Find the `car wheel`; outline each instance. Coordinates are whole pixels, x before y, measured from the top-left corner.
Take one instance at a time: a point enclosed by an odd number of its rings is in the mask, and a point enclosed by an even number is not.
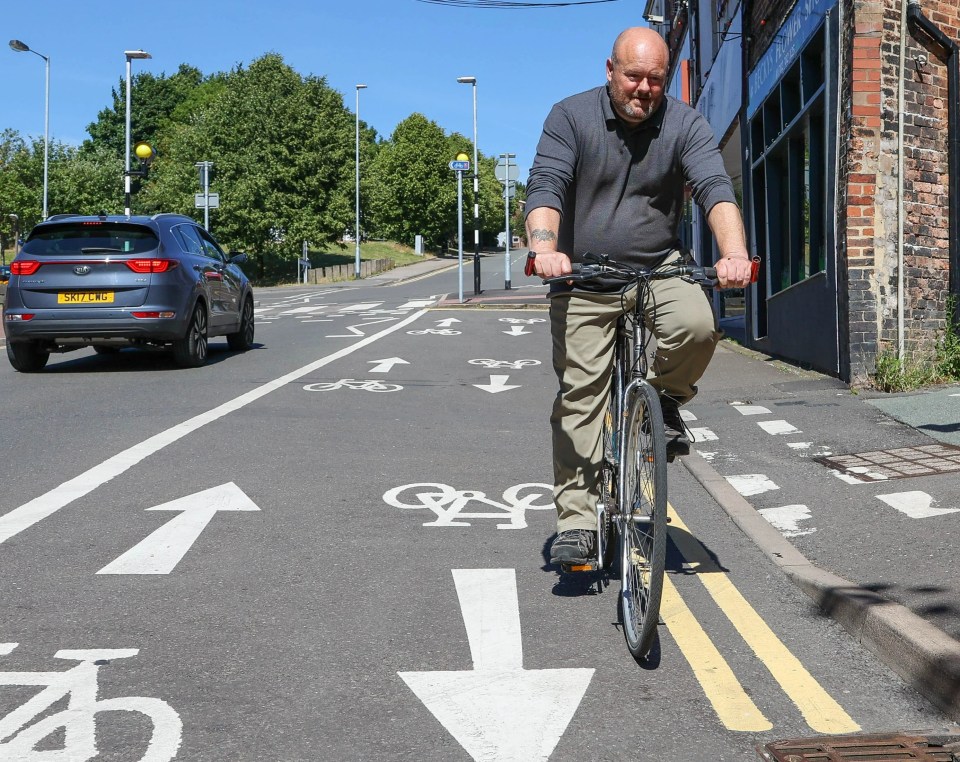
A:
[[[45,350],[40,342],[30,341],[26,342],[7,342],[6,349],[8,358],[12,367],[19,372],[38,372],[44,368],[49,358],[49,351]]]
[[[251,348],[253,344],[255,331],[254,318],[254,307],[252,297],[248,296],[245,300],[241,311],[239,328],[236,333],[228,334],[226,337],[230,348],[237,351],[245,351]]]
[[[208,348],[208,331],[206,310],[202,302],[195,306],[185,337],[173,342],[173,352],[176,363],[182,367],[199,367],[206,363]]]

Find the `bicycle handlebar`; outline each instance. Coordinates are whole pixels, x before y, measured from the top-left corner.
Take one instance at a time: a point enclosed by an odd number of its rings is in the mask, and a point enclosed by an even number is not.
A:
[[[635,268],[601,257],[596,261],[589,263],[572,263],[572,273],[543,279],[543,284],[548,284],[571,281],[576,282],[588,281],[604,276],[627,282],[644,279],[650,280],[677,277],[707,287],[715,287],[718,283],[716,268],[689,264],[678,264],[651,268],[643,266]],[[530,251],[527,256],[524,271],[528,277],[535,274],[534,267],[536,252]],[[751,261],[751,283],[756,283],[759,271],[760,257],[754,257]],[[586,253],[585,257],[592,256]]]

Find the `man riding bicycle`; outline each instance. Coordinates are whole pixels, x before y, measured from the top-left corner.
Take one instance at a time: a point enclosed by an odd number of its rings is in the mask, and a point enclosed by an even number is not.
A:
[[[720,256],[715,266],[720,288],[745,287],[751,280],[751,262],[746,248],[741,214],[710,125],[698,112],[663,92],[670,54],[662,38],[648,28],[629,28],[618,36],[606,65],[607,85],[572,96],[555,105],[546,119],[527,185],[526,226],[536,274],[544,278],[567,274],[584,253],[593,252],[627,264],[653,266],[681,260],[677,233],[688,185],[715,236]],[[560,386],[551,417],[554,463],[554,499],[558,516],[558,533],[551,547],[551,562],[569,565],[584,563],[595,557],[599,472],[602,459],[601,428],[609,393],[617,319],[632,309],[636,288],[624,296],[620,285],[552,286],[550,309],[554,367]],[[688,454],[690,442],[678,408],[696,395],[696,384],[710,362],[719,336],[710,302],[699,286],[673,278],[652,282],[644,314],[658,343],[648,379],[661,395],[669,459]]]

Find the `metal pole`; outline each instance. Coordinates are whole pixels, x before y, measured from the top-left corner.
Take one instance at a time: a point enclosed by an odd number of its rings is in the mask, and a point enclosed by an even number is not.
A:
[[[464,302],[463,291],[463,210],[462,206],[463,192],[463,171],[457,170],[457,198],[458,220],[458,264],[459,286],[458,291],[460,304]]]
[[[499,154],[505,160],[504,175],[504,192],[505,214],[505,290],[511,290],[511,278],[510,245],[511,238],[510,227],[510,212],[509,195],[510,173],[510,159],[516,155],[509,153]]]
[[[131,113],[131,58],[126,55],[125,84],[125,143],[124,166],[124,184],[125,202],[124,200],[125,215],[129,217],[131,213],[131,184],[130,167]]]
[[[481,292],[480,241],[479,198],[479,175],[477,133],[477,84],[475,78],[473,84],[473,169],[474,213],[474,294],[478,296]]]
[[[359,142],[360,138],[359,131],[359,91],[368,87],[364,84],[358,84],[356,87],[356,103],[355,116],[356,120],[355,139],[355,229],[354,233],[355,241],[355,279],[361,278],[360,219],[360,173]]]
[[[45,108],[44,131],[44,159],[43,182],[43,220],[46,220],[48,216],[48,174],[49,152],[49,122],[50,100],[50,60],[48,56],[43,56],[45,61]]]
[[[204,161],[204,225],[205,229],[209,231],[209,210],[210,206],[209,191],[209,172],[213,162]]]

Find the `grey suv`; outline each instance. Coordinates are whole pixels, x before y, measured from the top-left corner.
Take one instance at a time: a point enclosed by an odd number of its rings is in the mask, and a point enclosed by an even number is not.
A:
[[[151,217],[57,215],[34,227],[12,265],[3,314],[9,363],[20,372],[37,372],[45,366],[51,352],[64,352],[91,345],[99,353],[113,353],[126,346],[171,348],[176,361],[181,367],[198,367],[206,362],[210,336],[225,336],[231,349],[246,351],[254,341],[254,306],[251,285],[238,265],[246,260],[246,254],[226,255],[211,235],[187,216],[160,213]]]

